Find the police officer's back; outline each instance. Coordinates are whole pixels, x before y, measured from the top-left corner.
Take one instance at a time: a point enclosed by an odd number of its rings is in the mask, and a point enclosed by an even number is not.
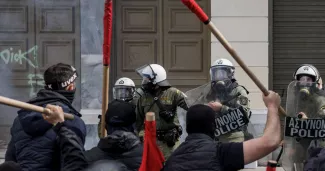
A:
[[[171,86],[167,80],[166,72],[164,68],[157,64],[149,64],[151,65],[146,65],[137,69],[138,74],[143,78],[142,85],[142,89],[144,90],[144,94],[138,99],[136,112],[137,116],[136,126],[140,137],[143,137],[144,123],[145,113],[149,112],[153,112],[155,113],[157,132],[158,145],[167,159],[170,154],[177,146],[178,140],[182,132],[181,126],[180,126],[176,112],[177,106],[181,107],[187,111],[187,106],[185,102],[183,93],[177,89]]]
[[[124,101],[116,99],[108,104],[108,108],[106,112],[105,119],[105,127],[107,131],[108,135],[105,137],[100,139],[98,145],[85,153],[88,162],[91,163],[101,160],[112,160],[116,161],[121,162],[128,168],[131,170],[138,170],[140,166],[142,159],[143,146],[139,138],[136,134],[134,130],[134,124],[136,120],[135,106],[131,103]]]

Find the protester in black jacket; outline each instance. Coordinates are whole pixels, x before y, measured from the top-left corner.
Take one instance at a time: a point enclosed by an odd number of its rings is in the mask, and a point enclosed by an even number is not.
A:
[[[59,151],[61,155],[62,165],[61,171],[83,171],[86,167],[87,169],[88,164],[84,155],[84,149],[82,140],[67,126],[67,121],[65,121],[63,111],[61,107],[52,105],[48,105],[45,107],[49,109],[53,112],[50,114],[42,114],[43,118],[50,124],[55,126],[53,128],[54,131],[57,135],[57,140],[56,142],[59,148]]]
[[[172,154],[166,162],[163,171],[186,171],[191,170],[210,171],[233,171],[242,169],[244,165],[252,162],[265,156],[276,149],[279,145],[281,140],[281,131],[280,122],[278,114],[278,110],[280,103],[280,98],[278,94],[270,91],[269,95],[263,99],[268,109],[268,114],[266,127],[262,137],[239,143],[216,143],[214,140],[214,132],[216,128],[215,117],[215,113],[217,105],[210,103],[209,106],[203,105],[195,105],[189,108],[186,117],[186,127],[188,135],[186,139]]]
[[[12,161],[7,161],[9,162],[5,162],[0,165],[0,171],[21,171],[20,165],[19,164]]]
[[[54,126],[53,129],[57,134],[57,142],[61,154],[61,158],[63,162],[61,171],[104,171],[102,170],[109,171],[128,171],[127,167],[123,163],[111,160],[110,161],[104,160],[100,160],[89,165],[88,164],[84,154],[84,149],[82,144],[83,144],[79,137],[72,131],[66,126],[66,121],[65,121],[63,112],[61,107],[50,105],[45,106],[53,112],[50,114],[43,114],[43,118],[49,123]]]
[[[90,150],[86,152],[86,158],[90,164],[100,160],[112,160],[124,164],[127,168],[127,170],[138,170],[140,166],[142,158],[143,147],[139,139],[135,134],[133,125],[136,119],[135,108],[133,104],[119,100],[114,100],[108,105],[108,109],[105,116],[106,128],[108,135],[107,137],[101,138],[97,146]]]
[[[58,147],[56,144],[56,134],[53,130],[51,124],[43,120],[41,113],[24,110],[20,110],[17,117],[15,119],[11,129],[11,141],[9,142],[5,158],[6,161],[13,161],[19,163],[23,171],[38,170],[46,171],[59,170],[61,166],[60,157],[60,153],[58,153]],[[44,74],[45,89],[39,91],[36,97],[28,102],[32,104],[44,107],[48,104],[54,104],[62,107],[64,112],[74,114],[74,119],[65,122],[66,126],[71,130],[82,140],[83,145],[85,141],[86,131],[85,123],[81,119],[80,113],[73,108],[72,103],[76,89],[75,81],[77,77],[77,72],[72,66],[65,64],[59,63],[47,69]]]

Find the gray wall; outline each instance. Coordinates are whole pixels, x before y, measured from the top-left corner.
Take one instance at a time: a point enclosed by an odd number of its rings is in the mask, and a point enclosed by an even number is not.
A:
[[[101,109],[102,91],[102,54],[103,32],[103,21],[104,7],[103,5],[105,0],[99,0],[93,1],[85,0],[81,0],[81,51],[82,55],[81,60],[81,89],[82,109]]]
[[[102,54],[103,32],[103,24],[104,6],[105,0],[99,0],[93,1],[85,0],[81,0],[81,54],[82,52],[81,61],[81,109],[101,109],[102,93],[102,81],[103,75],[102,68]],[[86,143],[85,148],[88,149],[96,145],[98,141],[97,125],[92,123],[93,124],[87,124],[87,132]],[[95,117],[98,118],[96,114],[90,117]]]

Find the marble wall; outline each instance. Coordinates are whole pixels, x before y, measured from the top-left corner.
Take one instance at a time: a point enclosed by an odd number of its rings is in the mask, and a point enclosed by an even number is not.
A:
[[[85,148],[86,150],[96,146],[99,140],[97,130],[98,116],[101,112],[102,92],[102,80],[103,76],[102,67],[102,54],[103,32],[103,21],[102,17],[104,13],[103,5],[106,0],[99,0],[93,1],[85,0],[81,0],[81,67],[81,112],[83,116],[83,119],[87,125],[87,134]]]

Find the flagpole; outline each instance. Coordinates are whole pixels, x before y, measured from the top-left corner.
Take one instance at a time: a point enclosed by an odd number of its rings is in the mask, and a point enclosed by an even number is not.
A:
[[[106,136],[105,121],[105,115],[107,110],[109,97],[109,67],[110,63],[111,47],[112,29],[112,25],[113,7],[112,0],[106,0],[105,3],[103,22],[104,29],[103,30],[104,34],[103,43],[103,75],[102,104],[102,105],[101,125],[100,126],[101,134],[100,136],[101,138]]]

